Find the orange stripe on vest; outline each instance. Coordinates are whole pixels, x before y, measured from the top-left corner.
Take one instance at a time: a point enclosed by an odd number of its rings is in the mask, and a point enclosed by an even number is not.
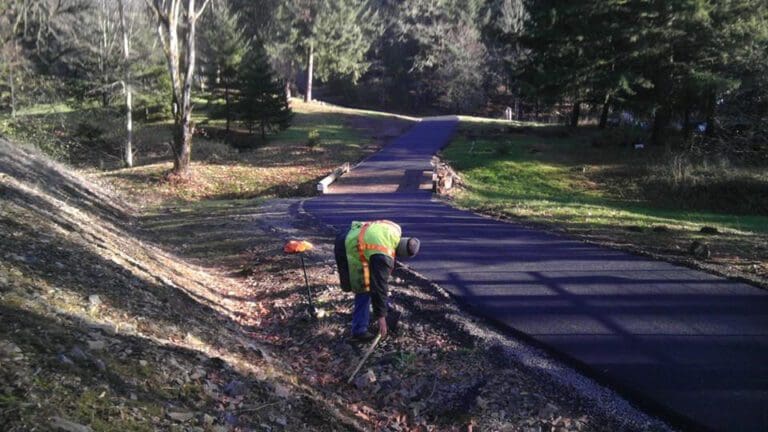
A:
[[[381,245],[373,244],[369,244],[364,241],[365,234],[370,226],[375,223],[385,223],[396,228],[400,232],[400,227],[396,224],[390,221],[384,220],[366,222],[361,228],[358,237],[358,248],[360,259],[363,269],[363,282],[366,291],[370,291],[370,271],[369,264],[365,256],[365,250],[375,250],[383,253],[395,259],[395,252],[394,250]]]

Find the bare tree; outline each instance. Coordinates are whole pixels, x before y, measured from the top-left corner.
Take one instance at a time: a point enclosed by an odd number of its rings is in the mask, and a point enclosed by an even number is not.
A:
[[[174,156],[174,164],[173,173],[182,176],[187,176],[189,172],[192,139],[194,131],[194,125],[191,119],[192,112],[191,93],[193,81],[196,51],[195,42],[195,33],[197,21],[206,8],[210,0],[204,0],[199,9],[195,5],[195,0],[145,0],[149,8],[154,14],[157,21],[157,30],[168,65],[172,86],[172,104],[174,120],[174,131],[172,145]]]
[[[25,63],[17,38],[17,34],[23,23],[23,16],[19,11],[21,4],[14,2],[0,5],[0,58],[3,62],[0,65],[0,73],[4,73],[10,95],[10,101],[11,117],[15,119],[17,108],[17,83],[21,70]]]
[[[101,86],[98,90],[101,96],[101,100],[102,106],[107,107],[110,102],[111,87],[115,84],[113,74],[119,67],[118,56],[115,51],[119,50],[119,44],[118,40],[119,36],[115,23],[119,15],[111,0],[99,0],[99,4],[96,8],[96,18],[98,42],[91,48],[96,50],[96,55],[99,79]]]
[[[128,167],[133,167],[133,156],[132,141],[133,135],[132,112],[132,92],[130,66],[130,37],[126,20],[124,0],[118,0],[118,4],[120,21],[120,29],[122,34],[123,56],[124,63],[123,66],[123,90],[125,95],[126,117],[126,139],[123,150],[123,158],[124,164]]]
[[[18,72],[17,70],[21,66],[22,62],[19,52],[18,44],[15,40],[11,40],[4,43],[0,47],[0,59],[2,59],[2,67],[0,67],[0,72],[4,72],[6,75],[7,84],[10,95],[10,101],[11,117],[16,118],[17,102],[16,85]]]

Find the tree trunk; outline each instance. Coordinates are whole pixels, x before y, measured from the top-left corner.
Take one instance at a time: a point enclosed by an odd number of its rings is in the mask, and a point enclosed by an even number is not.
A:
[[[305,102],[311,102],[312,100],[313,73],[314,51],[313,47],[313,43],[310,43],[309,51],[308,56],[307,79],[307,85],[305,97]]]
[[[102,107],[108,107],[109,103],[109,92],[108,87],[111,81],[108,75],[106,66],[108,54],[108,38],[109,14],[106,0],[101,0],[100,7],[99,24],[101,35],[99,46],[99,55],[98,60],[99,68],[102,78],[101,101]]]
[[[291,86],[290,81],[286,81],[285,84],[285,93],[288,100],[290,100],[292,96],[291,90]]]
[[[132,140],[133,136],[132,125],[132,87],[130,82],[126,82],[126,131],[125,158],[125,163],[127,167],[133,167],[133,157]]]
[[[706,127],[705,133],[707,137],[711,137],[714,133],[715,129],[715,121],[716,99],[716,95],[713,91],[708,94],[707,100],[706,113],[705,115]]]
[[[182,123],[175,126],[173,149],[174,153],[174,162],[173,173],[182,176],[187,176],[189,172],[191,153],[191,147],[193,132],[193,126],[187,118]]]
[[[599,129],[605,129],[607,125],[607,122],[609,114],[611,101],[611,95],[606,95],[601,114],[599,125]]]
[[[228,82],[225,86],[225,109],[226,125],[225,129],[226,135],[226,139],[229,140],[230,124],[230,102],[229,85]]]
[[[158,25],[158,33],[168,65],[172,86],[172,105],[174,113],[174,133],[172,145],[174,156],[174,167],[172,173],[185,178],[189,173],[192,138],[194,133],[194,126],[191,120],[192,111],[191,92],[193,81],[196,52],[195,41],[197,21],[211,0],[203,0],[202,5],[199,9],[195,7],[195,0],[172,0],[168,1],[154,0],[145,0],[156,16]],[[183,31],[184,39],[179,38],[180,27]]]
[[[132,126],[132,91],[130,71],[130,52],[129,37],[126,25],[123,0],[119,0],[118,4],[120,17],[120,24],[123,41],[124,78],[123,87],[125,94],[126,116],[126,141],[124,147],[124,165],[129,168],[133,166],[133,160],[132,139],[133,135]]]
[[[520,107],[519,99],[516,97],[514,97],[513,101],[512,114],[513,112],[512,117],[513,115],[516,119],[519,115],[519,105]]]
[[[670,116],[666,107],[659,107],[656,112],[652,129],[651,142],[656,146],[662,146],[667,143],[666,136],[666,131],[670,121]]]
[[[578,127],[579,117],[580,119],[581,106],[581,102],[577,101],[575,101],[573,105],[572,113],[570,123],[570,127],[574,128]]]
[[[688,143],[692,135],[691,114],[690,107],[686,107],[684,112],[683,127],[682,131],[684,142]]]
[[[15,87],[14,66],[11,64],[9,64],[9,75],[8,82],[10,90],[11,104],[11,117],[14,118],[16,117],[16,102]]]
[[[176,137],[176,159],[173,172],[185,178],[189,173],[192,139],[194,131],[194,126],[191,119],[192,114],[191,93],[194,74],[194,69],[196,54],[196,23],[195,0],[188,0],[186,41],[185,59],[184,63],[178,62],[179,66],[184,66],[184,72],[180,79],[181,88],[179,113],[176,117],[176,123],[179,130]]]

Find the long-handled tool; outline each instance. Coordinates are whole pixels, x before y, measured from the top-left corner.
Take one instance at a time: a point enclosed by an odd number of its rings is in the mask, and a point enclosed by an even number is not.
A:
[[[370,346],[362,358],[353,372],[348,379],[347,384],[351,384],[355,376],[359,371],[377,346],[381,339],[381,332],[375,338]]]
[[[284,245],[284,252],[287,254],[294,254],[299,256],[305,280],[306,290],[306,295],[309,307],[308,311],[310,316],[315,319],[318,318],[318,312],[315,307],[313,302],[311,289],[309,285],[304,259],[304,253],[310,250],[314,247],[310,242],[303,240],[291,240]]]

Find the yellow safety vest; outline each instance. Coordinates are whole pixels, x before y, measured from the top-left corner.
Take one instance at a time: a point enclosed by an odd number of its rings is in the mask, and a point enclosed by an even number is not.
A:
[[[356,293],[362,293],[369,292],[371,284],[369,262],[372,255],[377,254],[384,254],[395,259],[395,252],[401,238],[402,232],[400,226],[393,222],[386,220],[364,222],[356,221],[352,222],[350,230],[345,240],[345,246],[349,270],[351,290]]]

